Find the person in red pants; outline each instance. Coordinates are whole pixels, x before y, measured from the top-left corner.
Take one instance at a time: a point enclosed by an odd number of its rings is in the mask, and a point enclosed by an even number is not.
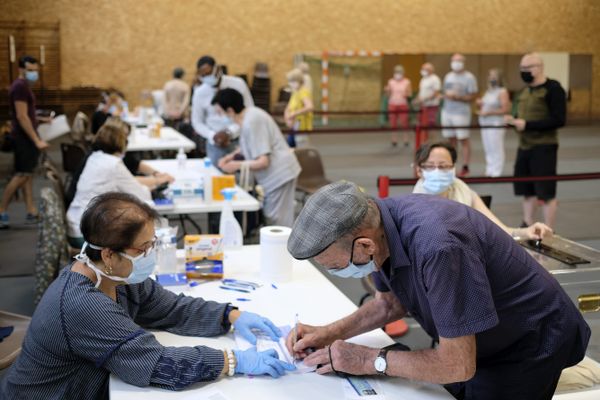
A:
[[[411,83],[409,79],[404,76],[404,69],[402,65],[396,65],[394,68],[394,74],[385,87],[385,91],[389,98],[388,103],[388,118],[390,122],[390,127],[394,129],[398,127],[398,121],[400,121],[400,128],[407,129],[409,126],[409,112],[408,99],[412,93]],[[394,148],[398,143],[398,132],[392,132],[391,143]],[[403,135],[404,146],[408,146],[409,142],[409,134],[406,130]]]

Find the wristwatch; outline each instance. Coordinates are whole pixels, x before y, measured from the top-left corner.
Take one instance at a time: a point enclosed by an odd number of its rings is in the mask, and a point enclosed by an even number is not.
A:
[[[380,350],[378,355],[374,361],[374,367],[377,372],[382,375],[386,375],[387,365],[387,358],[386,360],[388,350],[390,349],[384,348],[380,349]]]

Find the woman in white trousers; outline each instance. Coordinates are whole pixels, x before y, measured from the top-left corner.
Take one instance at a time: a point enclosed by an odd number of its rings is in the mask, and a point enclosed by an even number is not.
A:
[[[496,177],[501,175],[503,170],[505,158],[504,143],[505,130],[504,125],[504,115],[509,113],[511,106],[508,92],[503,85],[502,75],[500,69],[491,69],[488,74],[488,87],[483,97],[477,100],[479,120],[480,126],[498,126],[498,128],[481,128],[482,142],[485,154],[486,164],[486,168],[485,175],[489,177]]]

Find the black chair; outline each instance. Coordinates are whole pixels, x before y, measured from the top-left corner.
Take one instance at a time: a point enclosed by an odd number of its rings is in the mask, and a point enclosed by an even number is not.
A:
[[[481,199],[488,209],[491,209],[492,197],[491,195],[483,195],[479,197],[481,198]]]
[[[65,143],[61,143],[61,149],[63,165],[63,171],[71,174],[75,173],[79,168],[84,160],[86,156],[86,152],[84,148],[78,145],[74,144]]]

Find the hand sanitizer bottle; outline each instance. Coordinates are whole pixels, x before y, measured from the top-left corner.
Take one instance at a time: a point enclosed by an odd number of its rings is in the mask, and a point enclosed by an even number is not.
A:
[[[204,201],[208,203],[213,201],[212,175],[212,163],[210,158],[206,157],[204,160],[203,179],[203,185]]]
[[[219,233],[223,238],[223,245],[225,249],[240,249],[243,245],[243,235],[241,227],[236,219],[235,219],[231,203],[235,192],[235,188],[226,188],[221,191],[225,198],[221,214],[220,220]]]
[[[183,149],[184,148],[179,148],[179,150],[176,157],[178,168],[178,169],[182,170],[185,169],[187,158],[187,156]]]

